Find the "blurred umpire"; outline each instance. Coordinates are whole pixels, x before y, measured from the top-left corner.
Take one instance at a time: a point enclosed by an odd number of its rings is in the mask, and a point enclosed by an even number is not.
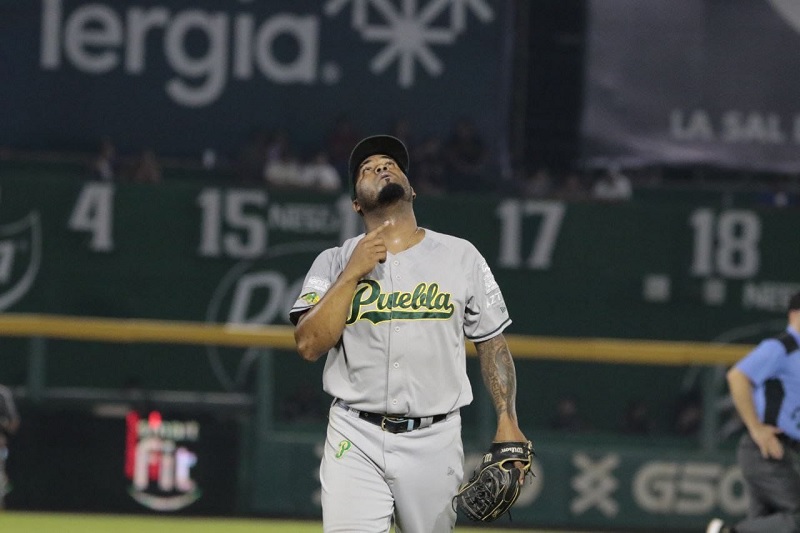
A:
[[[766,339],[727,372],[727,380],[733,402],[747,430],[739,442],[737,455],[750,495],[750,506],[747,518],[734,525],[727,525],[717,518],[708,523],[707,533],[753,533],[760,532],[781,533],[800,532],[800,291],[790,298],[788,309],[788,325],[785,331],[773,338]]]
[[[15,433],[19,425],[20,420],[13,397],[11,390],[7,386],[0,385],[0,509],[4,508],[4,500],[9,488],[9,484],[5,466],[8,455],[8,442],[9,436]]]

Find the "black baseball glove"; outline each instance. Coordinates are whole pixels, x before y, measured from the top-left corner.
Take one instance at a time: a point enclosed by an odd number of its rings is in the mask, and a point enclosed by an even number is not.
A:
[[[493,443],[483,458],[482,463],[476,468],[468,482],[462,484],[454,498],[454,504],[473,521],[493,521],[509,510],[519,497],[521,486],[520,479],[530,472],[533,453],[532,442],[505,442]],[[516,462],[522,462],[522,469],[515,466]]]

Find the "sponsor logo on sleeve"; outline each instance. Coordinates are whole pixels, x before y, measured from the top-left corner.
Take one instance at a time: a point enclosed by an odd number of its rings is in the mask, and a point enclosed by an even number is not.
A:
[[[310,292],[304,294],[300,296],[300,299],[306,302],[311,305],[315,305],[320,299],[320,296],[315,292]]]

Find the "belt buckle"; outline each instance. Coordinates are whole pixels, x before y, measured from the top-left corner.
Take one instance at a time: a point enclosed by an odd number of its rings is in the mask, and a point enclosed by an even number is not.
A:
[[[404,429],[397,431],[390,431],[386,426],[387,421],[394,423],[402,422],[403,418],[384,416],[382,416],[380,426],[383,431],[398,432],[402,432],[407,431],[411,428]]]

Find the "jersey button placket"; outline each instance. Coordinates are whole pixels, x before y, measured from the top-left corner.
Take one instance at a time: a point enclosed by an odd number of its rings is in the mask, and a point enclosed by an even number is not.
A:
[[[398,337],[401,333],[401,324],[393,318],[389,325],[390,329],[387,333],[389,337],[387,366],[389,370],[397,369],[400,365],[396,362],[399,358],[398,353],[401,349],[402,343]],[[395,372],[388,372],[388,384],[389,412],[397,412],[397,408],[403,395],[401,380],[399,373]],[[400,278],[395,267],[400,262],[393,259],[387,273],[392,292],[399,288],[394,285],[393,281]]]

